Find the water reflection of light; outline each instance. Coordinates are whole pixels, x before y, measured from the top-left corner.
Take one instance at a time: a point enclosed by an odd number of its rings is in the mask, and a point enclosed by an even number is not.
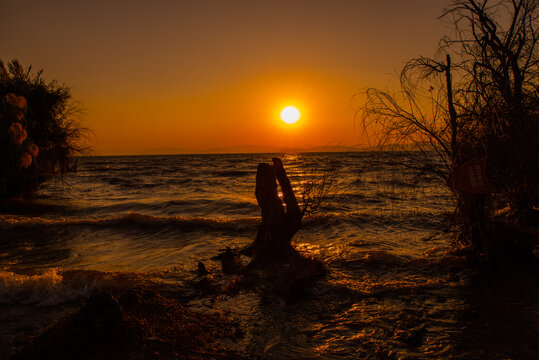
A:
[[[295,153],[287,153],[283,155],[282,160],[284,166],[287,167],[287,163],[288,165],[295,164],[297,161],[299,156]]]

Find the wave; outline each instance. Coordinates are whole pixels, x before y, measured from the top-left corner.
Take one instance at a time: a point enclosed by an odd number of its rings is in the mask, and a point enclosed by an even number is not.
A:
[[[220,207],[227,213],[235,215],[230,217],[223,217],[159,215],[152,215],[145,213],[146,209],[153,210],[156,205],[134,204],[118,204],[99,211],[104,211],[101,216],[76,216],[77,211],[71,213],[75,216],[53,217],[45,217],[38,213],[34,216],[17,214],[0,214],[0,231],[5,230],[36,229],[41,227],[50,228],[75,227],[123,228],[127,227],[156,229],[169,228],[182,231],[205,231],[250,232],[255,231],[261,221],[261,217],[250,215],[257,212],[256,205],[249,203],[250,209],[246,205],[239,208],[233,204],[226,205],[226,200]],[[305,217],[302,221],[302,228],[307,229],[325,231],[333,226],[357,228],[374,228],[378,226],[405,226],[414,229],[422,229],[439,230],[443,228],[450,213],[442,212],[423,213],[405,209],[372,211],[342,211],[346,209],[337,209],[337,212],[327,212]],[[160,205],[159,212],[167,209],[172,213],[177,213],[179,208],[186,208],[191,207],[189,201],[172,200]],[[200,206],[195,212],[204,213],[204,208],[214,204],[210,202]],[[141,211],[127,211],[139,207]],[[97,209],[92,209],[92,213],[97,213]],[[111,213],[116,215],[107,215]]]
[[[31,275],[18,274],[8,271],[0,271],[0,303],[19,303],[45,306],[50,305],[55,305],[72,301],[80,297],[89,295],[94,288],[91,286],[84,286],[80,288],[73,288],[67,287],[62,276],[57,269],[49,269],[41,274]]]
[[[407,297],[420,291],[455,288],[463,287],[466,283],[464,279],[432,278],[418,275],[416,276],[408,276],[397,279],[383,280],[366,277],[360,280],[356,280],[342,279],[335,282],[334,286],[331,290],[335,292],[354,296],[360,298],[376,297],[377,298],[405,296]]]
[[[341,263],[344,267],[353,269],[358,268],[363,268],[368,267],[372,268],[393,267],[401,267],[405,264],[409,262],[411,258],[407,256],[394,254],[383,250],[372,250],[368,251],[357,253],[357,258],[342,261]]]
[[[358,252],[353,258],[335,259],[330,263],[335,270],[331,281],[341,291],[354,294],[361,297],[398,296],[413,293],[419,290],[439,289],[460,287],[465,285],[467,280],[460,271],[465,269],[465,259],[450,254],[442,247],[433,247],[419,257],[397,254],[382,250],[373,250]],[[453,269],[452,273],[448,274],[447,268]]]
[[[117,290],[131,286],[152,286],[159,285],[158,281],[145,279],[143,274],[120,272],[104,272],[92,270],[63,270],[59,268],[46,269],[41,274],[26,275],[0,269],[0,304],[8,304],[12,303],[29,304],[39,306],[50,306],[64,304],[101,291]]]
[[[214,172],[213,175],[217,177],[243,177],[252,175],[256,174],[252,171],[251,171],[229,170],[231,171],[222,171]]]
[[[155,216],[133,212],[130,212],[123,215],[110,217],[98,218],[72,218],[60,217],[56,218],[30,217],[11,215],[0,215],[0,230],[5,230],[22,227],[44,227],[67,226],[95,226],[99,227],[132,226],[157,227],[173,226],[185,229],[234,230],[253,230],[260,221],[260,217],[224,218],[185,217],[177,216]]]
[[[428,213],[404,209],[386,209],[384,208],[376,211],[368,210],[357,210],[345,212],[328,212],[305,217],[302,222],[303,227],[323,227],[339,225],[344,225],[348,226],[352,229],[359,227],[368,227],[393,226],[408,227],[412,229],[416,229],[441,230],[447,227],[447,222],[452,213],[445,211],[432,212]]]
[[[94,214],[94,217],[130,213],[150,214],[163,216],[186,215],[193,217],[202,217],[213,216],[220,217],[221,214],[225,215],[221,217],[251,216],[260,212],[258,205],[251,201],[229,196],[230,197],[187,199],[160,200],[148,202],[142,201],[119,201],[115,202],[91,204],[82,208],[73,209],[82,215]]]

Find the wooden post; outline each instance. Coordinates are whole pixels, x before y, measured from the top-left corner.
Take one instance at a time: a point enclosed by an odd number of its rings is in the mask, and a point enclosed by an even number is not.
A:
[[[296,253],[291,244],[291,239],[300,227],[302,214],[300,210],[291,185],[280,159],[273,157],[273,165],[262,163],[259,164],[257,169],[255,194],[262,213],[262,222],[259,227],[257,235],[253,245],[251,266],[266,266],[274,263],[288,261],[291,255]],[[281,188],[286,209],[278,195],[276,179],[278,180]]]
[[[300,209],[292,187],[283,166],[282,161],[278,158],[274,158],[272,159],[275,175],[281,187],[284,202],[286,207],[285,216],[286,235],[290,241],[293,236],[299,229],[301,227],[302,213]]]

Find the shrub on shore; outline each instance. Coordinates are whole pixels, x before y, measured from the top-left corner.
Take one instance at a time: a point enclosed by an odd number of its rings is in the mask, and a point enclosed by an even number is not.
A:
[[[531,247],[516,243],[517,235],[499,241],[504,245],[496,245],[500,227],[512,229],[513,233],[520,233],[519,227],[537,226],[537,209],[539,205],[539,169],[536,158],[539,151],[539,49],[537,45],[539,41],[539,2],[532,0],[451,0],[442,17],[453,24],[453,32],[442,38],[435,58],[418,57],[407,62],[400,75],[400,87],[394,92],[368,88],[363,115],[363,127],[376,135],[382,145],[389,144],[396,149],[402,148],[409,159],[407,165],[422,174],[431,174],[440,178],[454,194],[459,225],[455,245],[468,249],[476,259],[485,258],[490,267],[494,267],[500,254],[506,255],[519,248],[526,254],[512,256],[517,263],[530,256]],[[458,186],[467,182],[472,186]]]
[[[80,143],[86,129],[81,128],[77,121],[80,110],[73,102],[69,88],[61,85],[54,81],[45,82],[42,69],[33,75],[30,67],[25,69],[17,60],[13,60],[6,65],[0,59],[0,199],[32,195],[44,181],[52,176],[61,174],[70,170],[69,162],[74,155],[81,154],[86,148]]]

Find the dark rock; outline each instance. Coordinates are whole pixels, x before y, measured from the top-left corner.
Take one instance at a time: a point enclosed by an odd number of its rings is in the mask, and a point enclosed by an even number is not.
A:
[[[239,253],[231,248],[227,247],[221,259],[222,269],[223,273],[228,274],[241,274],[244,269]]]
[[[86,301],[84,305],[79,312],[78,316],[80,321],[90,324],[96,327],[104,326],[112,324],[118,324],[121,320],[123,311],[117,300],[108,292],[102,292],[90,296]]]
[[[202,276],[208,274],[206,267],[203,262],[198,262],[198,274]]]
[[[203,294],[213,294],[217,292],[219,288],[218,284],[210,277],[205,276],[205,277],[194,283],[194,287],[198,290]]]

